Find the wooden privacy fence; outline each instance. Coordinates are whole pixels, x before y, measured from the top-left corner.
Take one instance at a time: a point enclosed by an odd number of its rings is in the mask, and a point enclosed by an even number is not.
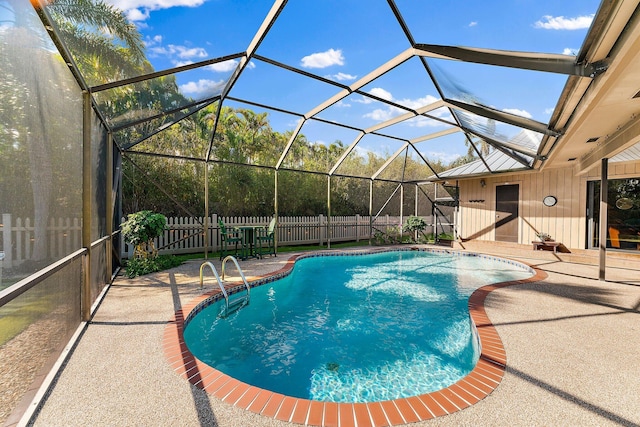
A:
[[[315,216],[282,216],[278,218],[277,237],[278,245],[324,245],[328,239],[329,223],[332,242],[356,241],[369,239],[369,216],[332,216],[330,222],[325,214]],[[31,258],[35,237],[33,221],[28,218],[15,218],[10,214],[2,214],[2,222],[0,226],[0,257],[5,256],[1,261],[4,267],[16,266]],[[160,253],[167,254],[195,253],[204,251],[205,243],[203,229],[204,217],[169,217],[163,235],[154,242]],[[50,259],[60,259],[82,247],[82,221],[78,218],[51,218],[47,227],[48,253]],[[215,214],[210,217],[209,228],[210,250],[215,251],[219,250],[221,244],[218,220],[220,217],[227,227],[246,225],[267,225],[272,217],[221,217]],[[385,230],[400,226],[400,216],[377,216],[374,225],[376,229]],[[133,255],[133,246],[123,242],[121,249],[122,256],[127,259]],[[429,223],[432,217],[424,217]]]

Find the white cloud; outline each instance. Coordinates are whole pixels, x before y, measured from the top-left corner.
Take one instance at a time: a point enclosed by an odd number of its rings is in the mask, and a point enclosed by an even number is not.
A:
[[[565,48],[562,53],[565,55],[577,56],[578,50],[577,49],[569,48]]]
[[[441,160],[444,164],[446,164],[450,163],[460,157],[461,157],[461,154],[454,153],[436,152],[428,152],[428,158],[433,159],[437,159]]]
[[[198,47],[189,47],[170,44],[165,46],[160,45],[156,46],[151,46],[147,45],[150,55],[161,56],[165,56],[171,59],[176,57],[183,60],[198,59],[208,58],[208,54],[205,49]]]
[[[554,112],[555,108],[551,107],[553,108],[547,108],[544,110],[544,114],[549,115],[550,115]]]
[[[344,81],[348,80],[351,81],[356,79],[357,77],[356,75],[352,75],[340,72],[339,73],[331,75],[327,75],[326,77],[337,81]]]
[[[150,14],[150,11],[145,9],[146,10],[134,9],[130,9],[125,12],[125,14],[128,20],[134,22],[140,21],[144,21],[148,19]]]
[[[373,100],[373,99],[363,96],[360,98],[354,99],[354,103],[355,102],[363,104],[370,104],[376,101]]]
[[[439,100],[436,97],[429,95],[421,98],[413,99],[409,99],[395,100],[400,104],[407,106],[411,108],[416,109],[432,104]]]
[[[187,94],[193,94],[201,96],[206,96],[213,95],[219,92],[223,85],[225,81],[216,81],[204,79],[201,79],[196,82],[193,81],[179,86],[180,92]]]
[[[106,0],[106,2],[124,11],[128,19],[137,23],[145,20],[149,18],[150,12],[157,10],[168,9],[174,7],[197,7],[203,4],[207,0]]]
[[[206,67],[205,68],[215,72],[229,72],[233,70],[237,67],[238,63],[238,60],[230,60],[222,62],[213,64],[212,64]]]
[[[473,21],[467,26],[472,27],[477,26],[478,24],[478,22],[477,21]]]
[[[369,113],[363,115],[363,117],[368,118],[370,118],[376,121],[381,122],[388,120],[394,117],[393,111],[393,107],[390,108],[385,110],[381,109],[376,109]]]
[[[594,17],[594,14],[586,16],[581,16],[573,18],[566,18],[563,16],[554,17],[549,15],[544,16],[541,20],[537,21],[534,25],[535,28],[558,30],[576,30],[589,28]]]
[[[306,56],[302,58],[301,63],[302,67],[307,68],[324,68],[335,65],[344,65],[344,58],[341,50],[330,49],[327,51],[318,53],[314,53],[310,55]]]
[[[377,97],[389,101],[393,100],[392,94],[389,92],[381,88],[374,88],[369,91],[369,93]]]
[[[436,102],[439,98],[429,95],[424,97],[413,99],[406,98],[404,99],[395,99],[391,93],[381,88],[372,88],[369,93],[383,99],[394,102],[412,109],[418,109]],[[406,110],[401,109],[394,106],[389,106],[385,108],[378,108],[362,116],[380,122],[385,121],[402,114],[406,113]],[[441,122],[422,116],[418,116],[404,122],[409,126],[419,127],[434,126],[432,127],[442,126]],[[446,110],[435,110],[428,113],[433,116],[441,117],[445,114],[448,114]],[[368,104],[376,102],[369,98],[363,97],[354,101],[364,104]]]
[[[196,47],[189,48],[184,46],[176,45],[172,45],[168,45],[168,46],[172,53],[177,54],[178,57],[182,59],[197,58],[206,58],[208,55],[204,48]]]
[[[503,111],[508,113],[512,114],[531,119],[533,117],[530,113],[525,110],[515,109],[503,109]]]

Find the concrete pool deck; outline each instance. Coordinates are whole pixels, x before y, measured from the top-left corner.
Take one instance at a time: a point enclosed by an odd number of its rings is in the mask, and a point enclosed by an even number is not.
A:
[[[513,285],[490,292],[485,301],[485,309],[502,340],[506,353],[507,364],[502,381],[486,398],[459,412],[411,424],[416,426],[465,425],[640,425],[640,272],[636,269],[612,268],[607,270],[607,282],[597,280],[597,266],[521,257],[517,259],[547,271],[547,278],[537,282]],[[210,280],[201,291],[198,284],[199,259],[171,270],[135,279],[117,278],[82,336],[35,420],[35,426],[174,426],[276,426],[299,425],[262,416],[229,404],[191,384],[172,369],[163,351],[163,335],[171,317],[196,298],[214,289]],[[282,269],[293,254],[286,253],[274,258],[240,262],[248,279]]]

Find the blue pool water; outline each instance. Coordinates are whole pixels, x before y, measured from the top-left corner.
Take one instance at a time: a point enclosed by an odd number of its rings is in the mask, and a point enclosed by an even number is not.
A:
[[[196,357],[219,370],[245,383],[294,397],[333,402],[369,402],[409,397],[445,388],[470,373],[480,356],[468,313],[467,300],[475,289],[487,284],[530,277],[531,270],[489,258],[414,251],[397,251],[355,256],[327,256],[306,258],[297,261],[291,274],[279,280],[251,289],[251,304],[225,319],[217,317],[224,300],[212,304],[190,320],[184,331],[185,342]]]

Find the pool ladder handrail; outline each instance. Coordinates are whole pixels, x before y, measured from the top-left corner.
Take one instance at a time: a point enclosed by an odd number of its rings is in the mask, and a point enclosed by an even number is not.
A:
[[[208,261],[203,263],[200,268],[200,288],[203,288],[204,278],[203,271],[206,265],[210,268],[214,275],[225,299],[225,309],[220,313],[220,317],[225,317],[231,313],[249,304],[250,296],[250,288],[242,270],[239,265],[235,257],[229,255],[223,259],[221,268],[222,272],[222,279],[219,275],[214,265]],[[233,300],[230,300],[229,296],[223,284],[225,273],[225,268],[227,260],[232,260],[236,267],[241,277],[247,291],[246,295],[237,298]]]

